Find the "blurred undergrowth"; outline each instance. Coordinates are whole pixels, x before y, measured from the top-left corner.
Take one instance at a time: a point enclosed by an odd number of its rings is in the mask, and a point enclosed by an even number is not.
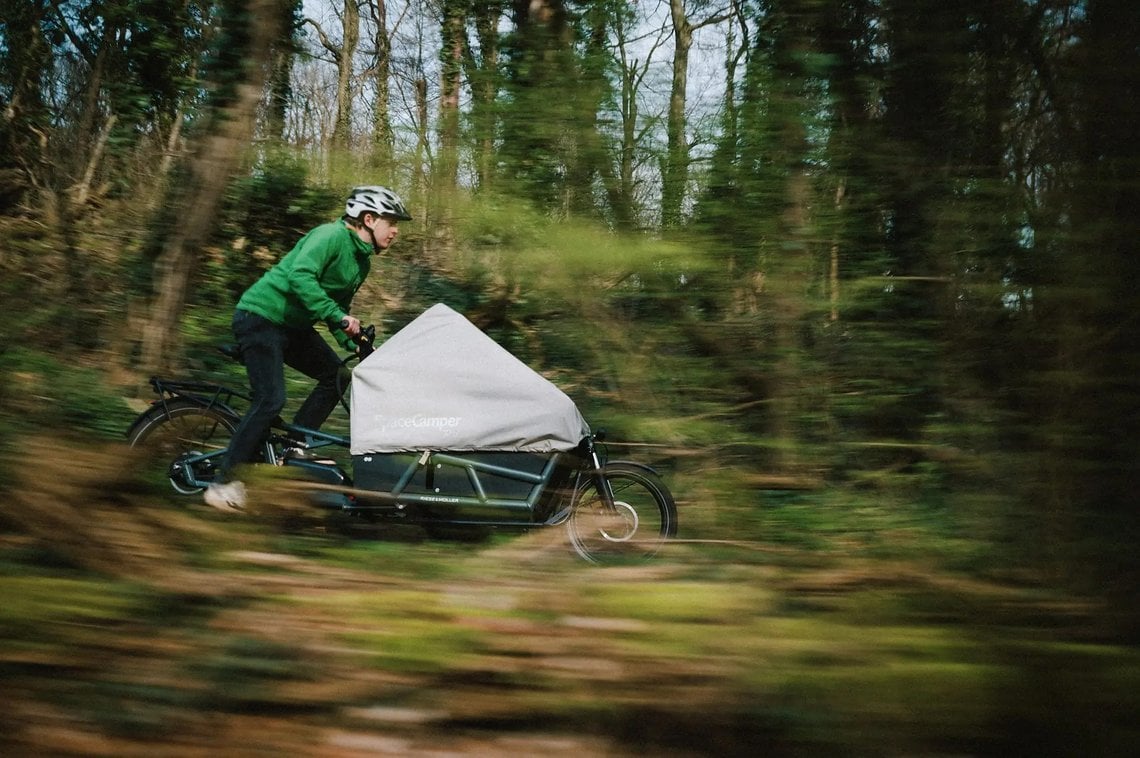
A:
[[[36,731],[64,712],[73,740],[83,733],[120,753],[176,742],[189,750],[247,748],[293,750],[347,733],[386,744],[458,751],[501,739],[556,738],[587,755],[617,752],[751,755],[759,744],[772,754],[961,752],[986,756],[1026,750],[1038,755],[1127,754],[1140,738],[1131,715],[1140,682],[1140,653],[1108,636],[1094,606],[1052,590],[973,581],[914,559],[858,558],[781,544],[754,561],[708,546],[678,545],[651,567],[610,569],[584,566],[525,537],[473,546],[421,540],[340,540],[275,530],[272,520],[224,521],[198,518],[165,523],[196,556],[172,589],[161,571],[124,578],[69,565],[7,539],[0,544],[0,584],[11,601],[0,608],[0,674],[21,702],[0,717],[12,746],[58,747],[51,731]],[[161,556],[168,568],[188,560],[179,550]]]
[[[0,377],[4,378],[5,389],[0,397],[0,437],[10,440],[12,436],[46,430],[57,430],[69,434],[107,439],[121,438],[123,431],[122,421],[130,411],[123,401],[121,390],[109,382],[106,373],[82,358],[75,359],[38,351],[30,346],[12,346],[0,352]]]

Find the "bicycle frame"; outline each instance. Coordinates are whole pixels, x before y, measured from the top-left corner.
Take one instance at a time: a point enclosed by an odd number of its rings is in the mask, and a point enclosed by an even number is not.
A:
[[[521,527],[555,523],[557,519],[545,517],[554,508],[550,498],[558,480],[563,456],[552,453],[539,469],[503,465],[445,452],[424,451],[418,455],[392,456],[410,459],[408,463],[389,468],[391,476],[382,481],[368,471],[368,466],[384,456],[371,455],[359,456],[354,473],[353,508],[359,512],[393,516],[412,523],[422,522]],[[469,491],[465,493],[432,487],[432,473],[440,469],[463,473]],[[518,492],[508,495],[495,490],[506,482]]]
[[[480,525],[506,527],[554,526],[565,521],[574,498],[555,499],[559,492],[577,493],[586,478],[593,483],[606,510],[615,511],[614,496],[596,442],[602,435],[586,437],[569,462],[565,453],[550,453],[538,469],[532,459],[528,467],[483,461],[448,451],[422,451],[414,455],[393,480],[380,486],[375,477],[363,476],[364,486],[333,460],[283,458],[278,450],[302,435],[309,450],[332,446],[348,449],[349,437],[294,425],[277,418],[265,446],[265,463],[272,465],[295,465],[305,468],[321,480],[347,489],[340,508],[366,513],[389,514],[410,522],[430,521],[461,525]],[[151,378],[151,384],[160,398],[152,407],[168,414],[168,403],[176,398],[222,414],[236,427],[242,416],[233,406],[235,399],[249,400],[249,394],[220,384]],[[195,473],[206,462],[218,460],[226,454],[225,448],[186,456],[174,462],[171,468],[187,486],[205,488],[211,482],[198,479]],[[426,491],[415,491],[414,482],[421,473],[430,486],[433,471],[445,467],[463,472],[471,494],[451,494],[428,486]],[[507,481],[526,492],[515,496],[502,496],[493,492],[492,480]],[[356,456],[354,470],[374,456]]]
[[[297,483],[308,505],[364,522],[415,525],[433,536],[486,535],[489,528],[513,531],[565,527],[574,552],[591,563],[605,562],[613,558],[652,556],[677,530],[676,503],[653,469],[637,462],[605,460],[602,432],[585,436],[574,450],[535,452],[473,449],[431,450],[355,454],[347,464],[343,456],[319,458],[281,453],[303,435],[308,450],[334,446],[351,453],[348,436],[287,424],[277,417],[256,461],[292,467],[303,481]],[[136,419],[128,434],[132,446],[147,446],[154,455],[140,461],[148,477],[165,477],[175,492],[184,496],[200,493],[213,482],[228,440],[241,421],[234,399],[248,399],[244,393],[219,384],[152,379],[159,399]]]

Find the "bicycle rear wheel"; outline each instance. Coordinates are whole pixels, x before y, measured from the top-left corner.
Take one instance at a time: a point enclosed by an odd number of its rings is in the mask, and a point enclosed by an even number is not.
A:
[[[128,438],[128,444],[143,451],[142,462],[144,479],[156,483],[165,480],[176,493],[183,495],[200,493],[215,477],[238,421],[232,414],[200,406],[184,400],[174,399],[161,406],[156,406],[133,427]]]
[[[649,558],[656,554],[667,539],[677,534],[677,513],[674,499],[665,485],[653,471],[640,465],[615,461],[605,467],[604,474],[613,492],[614,509],[607,507],[593,478],[586,480],[576,494],[567,525],[570,541],[577,554],[589,562],[600,563],[632,559],[637,560]]]

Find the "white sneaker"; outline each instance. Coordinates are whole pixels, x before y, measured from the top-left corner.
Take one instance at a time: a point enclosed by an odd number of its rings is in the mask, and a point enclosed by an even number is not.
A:
[[[229,512],[239,512],[244,510],[246,505],[246,492],[244,484],[240,480],[227,483],[214,483],[209,485],[204,494],[204,499],[207,504],[218,510]]]

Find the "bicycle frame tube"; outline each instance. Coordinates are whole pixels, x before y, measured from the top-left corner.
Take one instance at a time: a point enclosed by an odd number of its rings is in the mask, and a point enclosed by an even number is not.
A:
[[[288,446],[290,444],[295,445],[299,436],[306,438],[305,449],[310,450],[331,446],[348,448],[350,443],[349,438],[345,436],[334,434],[289,423],[281,422],[271,426],[270,442],[280,442]],[[287,440],[282,437],[281,432],[289,436]]]
[[[504,466],[473,460],[443,452],[426,451],[410,463],[389,490],[354,490],[359,501],[371,500],[400,511],[412,506],[443,507],[453,511],[453,517],[441,519],[451,523],[500,523],[518,526],[531,525],[535,510],[547,490],[561,457],[557,452],[549,457],[540,472],[533,473]],[[473,495],[455,495],[442,492],[409,492],[408,489],[418,472],[437,465],[451,466],[464,470]],[[489,495],[483,481],[483,476],[496,476],[512,479],[530,486],[525,497],[496,497]],[[460,515],[465,512],[487,513],[487,508],[524,515],[523,519],[489,520],[485,517],[473,518]],[[362,503],[361,508],[370,507]]]

